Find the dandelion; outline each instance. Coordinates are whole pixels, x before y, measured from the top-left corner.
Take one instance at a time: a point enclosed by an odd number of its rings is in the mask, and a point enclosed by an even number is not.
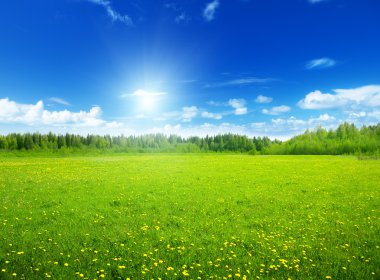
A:
[[[70,265],[68,263],[64,263],[64,266],[67,267]]]
[[[324,278],[328,279],[332,279],[332,277],[331,276],[327,276]]]

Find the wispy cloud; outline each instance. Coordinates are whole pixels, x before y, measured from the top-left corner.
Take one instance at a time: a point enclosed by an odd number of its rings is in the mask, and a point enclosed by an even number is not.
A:
[[[167,9],[173,11],[176,15],[174,19],[175,22],[179,24],[180,23],[186,23],[190,21],[191,19],[181,6],[175,3],[165,3],[164,6]]]
[[[227,103],[221,102],[212,100],[208,101],[207,100],[206,104],[212,106],[225,106],[229,104]]]
[[[188,23],[186,22],[190,21],[190,17],[188,16],[187,15],[185,12],[183,12],[181,13],[175,17],[175,22],[178,23]]]
[[[252,77],[248,77],[246,78],[242,78],[229,80],[217,83],[209,84],[206,85],[206,87],[213,88],[217,87],[236,86],[243,86],[255,84],[262,84],[274,81],[274,79],[270,78],[262,78]]]
[[[246,103],[247,102],[243,99],[231,99],[228,101],[228,105],[235,109],[234,112],[235,115],[243,115],[247,114],[247,107],[245,107]]]
[[[196,83],[198,81],[195,79],[183,79],[185,80],[180,80],[180,83],[188,84],[192,83]]]
[[[206,21],[211,21],[213,20],[215,16],[216,10],[220,5],[220,4],[219,0],[214,0],[206,5],[205,9],[203,11],[203,16]]]
[[[111,6],[111,2],[107,0],[86,0],[88,1],[95,4],[102,6],[106,11],[108,15],[114,22],[117,21],[121,22],[129,26],[133,26],[133,22],[131,18],[127,15],[122,15]]]
[[[256,103],[264,104],[265,103],[271,103],[273,100],[273,98],[261,95],[259,95],[255,100]]]
[[[305,109],[327,109],[343,107],[347,107],[351,108],[355,107],[357,108],[380,107],[380,85],[369,85],[361,87],[352,89],[337,89],[333,90],[334,94],[327,93],[323,93],[318,90],[312,92],[308,94],[301,100],[297,103],[300,108]]]
[[[48,99],[48,101],[59,104],[67,106],[71,106],[71,104],[63,99],[61,98],[56,97],[52,97]]]
[[[327,1],[329,0],[308,0],[309,3],[314,4]]]
[[[120,97],[124,98],[132,96],[141,97],[158,97],[163,96],[167,94],[166,92],[159,92],[151,91],[147,91],[143,89],[138,89],[132,93],[125,93],[120,96]]]
[[[199,108],[196,106],[186,106],[181,108],[181,110],[174,111],[168,112],[163,113],[161,116],[155,118],[155,120],[162,121],[170,120],[174,120],[183,122],[187,123],[192,121],[193,119],[197,117],[200,112]]]
[[[309,70],[314,69],[320,69],[332,67],[336,65],[336,61],[330,58],[325,57],[323,58],[315,59],[308,62],[305,67]]]
[[[276,106],[269,109],[263,109],[262,112],[263,114],[272,115],[277,115],[291,111],[291,109],[290,107],[285,105],[280,105],[282,106]]]

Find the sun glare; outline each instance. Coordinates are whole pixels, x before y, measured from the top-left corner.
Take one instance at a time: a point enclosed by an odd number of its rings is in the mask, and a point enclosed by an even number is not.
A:
[[[152,111],[155,107],[157,102],[156,97],[152,96],[145,95],[147,96],[141,96],[139,99],[139,107],[145,111]]]
[[[158,109],[160,99],[167,93],[163,92],[160,92],[148,91],[141,89],[137,89],[133,94],[137,99],[137,109],[142,112],[145,113],[149,113],[154,111]]]

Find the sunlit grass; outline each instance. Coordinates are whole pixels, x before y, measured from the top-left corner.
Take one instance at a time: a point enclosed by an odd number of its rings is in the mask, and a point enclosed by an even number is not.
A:
[[[140,155],[132,156],[57,158],[0,158],[0,279],[39,279],[44,278],[67,279],[179,279],[265,279],[372,279],[379,278],[380,232],[380,161],[360,161],[352,157],[284,156],[257,157],[240,155]]]

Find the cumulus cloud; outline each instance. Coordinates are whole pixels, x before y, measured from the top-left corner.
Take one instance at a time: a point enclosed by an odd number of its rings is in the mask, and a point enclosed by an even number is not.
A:
[[[110,1],[106,0],[87,0],[90,2],[101,6],[106,10],[107,14],[114,22],[117,21],[121,22],[129,26],[133,26],[133,22],[131,18],[127,15],[122,15],[114,9],[112,7]]]
[[[301,100],[297,103],[300,108],[305,109],[327,109],[343,107],[354,107],[363,108],[376,107],[380,106],[380,85],[369,85],[361,87],[352,89],[337,89],[333,90],[334,94],[327,93],[323,93],[318,90],[312,92],[308,94]]]
[[[248,113],[246,112],[248,112],[246,107],[241,107],[243,108],[236,108],[234,113],[236,114],[234,115],[244,115]]]
[[[329,114],[326,113],[319,116],[320,117],[313,119],[313,118],[310,120],[321,121],[334,121],[335,119],[335,117],[329,115]]]
[[[198,136],[203,137],[207,135],[216,135],[220,134],[231,133],[243,135],[249,135],[249,131],[246,126],[228,123],[215,124],[207,123],[207,122],[199,125],[183,126],[179,124],[167,124],[162,127],[155,127],[148,130],[147,133],[163,133],[167,135],[173,134],[180,135],[183,137]]]
[[[195,106],[191,106],[189,107],[183,107],[182,110],[181,117],[183,122],[189,122],[194,118],[197,116],[198,112],[198,108]]]
[[[328,129],[337,127],[339,123],[334,117],[327,114],[323,114],[317,117],[312,117],[308,119],[299,119],[294,117],[273,119],[268,122],[256,122],[245,124],[237,124],[225,122],[219,124],[205,123],[197,125],[190,125],[186,126],[178,124],[167,124],[162,127],[155,127],[147,130],[145,133],[163,133],[168,135],[175,134],[185,137],[192,136],[199,136],[214,135],[226,133],[234,133],[244,135],[251,137],[256,136],[268,136],[272,139],[278,139],[285,140],[290,138],[295,135],[303,133],[307,129],[313,129],[320,125]]]
[[[219,0],[214,0],[206,5],[205,9],[203,11],[203,16],[206,21],[212,21],[214,19],[217,8],[221,5],[220,4]]]
[[[84,111],[74,112],[66,110],[58,111],[51,111],[44,109],[44,105],[43,101],[39,101],[35,104],[23,104],[17,103],[6,98],[0,100],[0,122],[5,123],[16,123],[30,125],[56,125],[71,124],[85,126],[105,126],[110,125],[114,126],[118,123],[109,123],[101,119],[101,108],[97,106],[92,107],[89,112]]]
[[[230,99],[228,102],[229,105],[234,108],[240,108],[245,106],[246,102],[244,99]]]
[[[215,119],[213,120],[218,120],[222,119],[222,115],[221,114],[213,113],[212,113],[205,111],[206,112],[202,112],[201,116],[204,118]]]
[[[247,114],[247,108],[245,107],[246,103],[247,102],[243,99],[231,99],[228,101],[228,105],[235,109],[234,112],[235,115],[242,115]]]
[[[268,135],[272,135],[276,138],[283,140],[288,139],[295,135],[303,133],[306,129],[314,129],[319,126],[321,126],[327,129],[335,128],[339,125],[339,121],[336,120],[336,118],[327,114],[323,114],[318,117],[311,117],[308,119],[299,119],[293,116],[286,118],[282,118],[272,119],[271,122],[265,125],[265,131]]]
[[[262,104],[267,103],[271,103],[273,100],[273,98],[261,95],[259,95],[255,100],[256,103],[260,103]]]
[[[336,61],[330,58],[325,57],[323,58],[316,59],[309,61],[306,65],[306,69],[310,70],[313,69],[320,69],[332,67],[335,65],[336,65]]]
[[[280,105],[282,106],[276,106],[269,109],[263,109],[262,112],[263,114],[272,115],[277,115],[288,112],[292,109],[290,107],[285,105]]]

